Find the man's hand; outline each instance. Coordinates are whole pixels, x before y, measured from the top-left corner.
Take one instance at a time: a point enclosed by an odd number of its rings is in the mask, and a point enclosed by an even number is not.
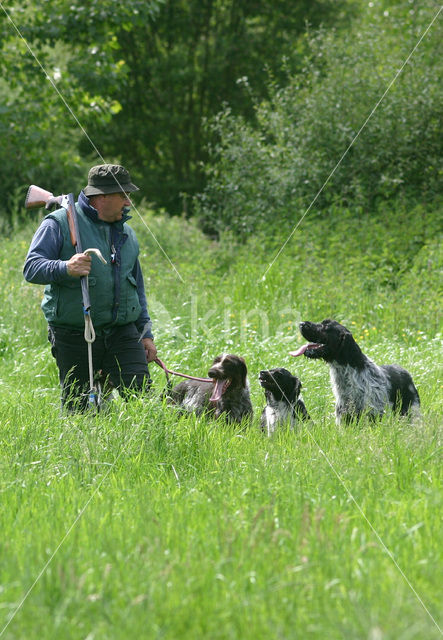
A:
[[[142,341],[144,347],[147,360],[148,363],[154,361],[157,356],[157,350],[155,345],[152,339],[150,338],[143,338]]]
[[[80,277],[89,275],[91,268],[91,256],[83,253],[77,253],[72,256],[66,263],[67,269],[67,275],[75,277]]]

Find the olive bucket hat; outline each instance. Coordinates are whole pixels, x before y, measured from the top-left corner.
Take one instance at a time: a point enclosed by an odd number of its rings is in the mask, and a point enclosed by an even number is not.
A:
[[[105,164],[92,167],[89,172],[88,177],[88,183],[83,191],[86,196],[123,192],[127,193],[140,190],[139,188],[131,182],[130,174],[123,166],[112,164]]]

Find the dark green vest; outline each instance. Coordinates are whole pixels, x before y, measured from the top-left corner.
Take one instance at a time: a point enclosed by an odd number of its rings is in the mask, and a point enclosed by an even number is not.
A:
[[[139,253],[139,247],[134,231],[125,223],[118,231],[114,245],[122,247],[119,252],[120,261],[111,264],[111,225],[98,219],[96,223],[91,220],[76,206],[79,231],[83,249],[98,248],[107,262],[105,266],[93,254],[91,270],[88,280],[91,305],[91,319],[96,330],[117,325],[123,325],[136,321],[140,314],[141,308],[135,278],[131,275]],[[84,319],[80,279],[67,275],[63,281],[46,285],[43,298],[42,307],[46,320],[53,325],[80,329],[84,328]],[[64,241],[59,258],[66,261],[74,255],[75,250],[71,243],[68,223],[65,209],[60,209],[46,216],[58,221],[63,235]]]

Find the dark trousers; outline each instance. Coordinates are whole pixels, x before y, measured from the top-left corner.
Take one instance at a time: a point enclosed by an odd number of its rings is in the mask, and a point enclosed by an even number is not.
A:
[[[92,354],[94,373],[100,372],[100,380],[108,380],[118,391],[124,395],[133,391],[148,389],[151,382],[143,344],[140,339],[140,335],[134,324],[116,327],[108,332],[98,335],[92,345]],[[87,344],[85,340],[83,331],[73,330],[53,326],[49,326],[48,337],[51,344],[51,350],[57,364],[62,392],[62,405],[69,410],[78,410],[82,411],[88,408],[90,386]]]

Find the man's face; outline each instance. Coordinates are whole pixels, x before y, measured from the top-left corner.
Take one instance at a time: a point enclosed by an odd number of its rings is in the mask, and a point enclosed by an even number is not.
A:
[[[122,219],[125,207],[130,207],[131,202],[128,194],[120,192],[119,193],[105,194],[96,197],[94,204],[94,206],[97,210],[99,219],[109,223],[113,223]]]

